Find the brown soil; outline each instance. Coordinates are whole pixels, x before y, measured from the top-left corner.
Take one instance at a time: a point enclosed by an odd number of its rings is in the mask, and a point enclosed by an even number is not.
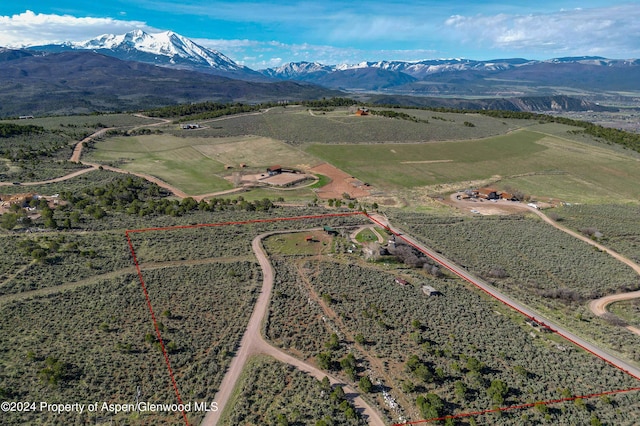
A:
[[[361,182],[352,176],[341,170],[327,163],[324,163],[314,167],[310,171],[313,173],[321,174],[330,178],[331,182],[316,191],[319,198],[324,199],[342,199],[344,193],[348,194],[352,198],[358,198],[365,197],[370,195],[370,187],[366,186]]]

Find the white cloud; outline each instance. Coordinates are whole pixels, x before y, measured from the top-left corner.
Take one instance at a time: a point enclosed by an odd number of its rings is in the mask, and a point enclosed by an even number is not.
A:
[[[521,51],[525,53],[566,54],[586,55],[635,56],[640,55],[640,6],[630,4],[601,8],[562,10],[556,13],[544,14],[516,15],[501,14],[490,16],[481,15],[471,16],[455,15],[446,20],[445,25],[455,31],[455,37],[465,43],[512,52]]]
[[[295,44],[287,44],[276,41],[232,40],[196,39],[196,42],[201,45],[221,52],[240,63],[255,69],[259,69],[279,66],[289,62],[299,62],[303,61],[318,62],[329,65],[346,63],[353,64],[368,60],[372,61],[387,60],[417,60],[432,57],[435,51],[423,49],[387,50],[378,49],[366,50],[348,47],[339,47],[328,45],[316,45],[307,43]]]
[[[20,47],[68,41],[80,41],[93,38],[106,33],[124,33],[139,28],[151,31],[155,31],[143,22],[137,21],[126,21],[109,18],[76,17],[68,15],[38,14],[28,10],[22,13],[10,16],[0,16],[0,46],[11,47]]]

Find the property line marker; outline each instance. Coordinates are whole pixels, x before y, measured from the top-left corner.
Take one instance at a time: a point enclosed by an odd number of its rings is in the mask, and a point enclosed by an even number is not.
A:
[[[149,228],[126,230],[125,234],[127,241],[137,273],[153,323],[155,330],[169,374],[173,389],[174,389],[178,403],[182,405],[183,403],[170,361],[161,334],[142,273],[132,241],[129,234],[156,231],[166,231],[182,229],[191,229],[207,227],[220,227],[234,225],[244,225],[258,223],[267,223],[272,222],[339,217],[344,217],[362,215],[367,215],[362,212],[350,212],[348,213],[340,213],[321,215],[311,215],[295,217],[276,218],[217,223],[189,225]],[[185,410],[181,412],[186,426],[190,426]]]
[[[417,246],[402,235],[392,230],[365,212],[354,212],[275,218],[202,224],[146,228],[126,230],[125,234],[150,314],[176,396],[180,405],[182,401],[178,387],[153,309],[151,302],[138,260],[129,234],[157,231],[169,231],[173,230],[231,226],[236,225],[247,225],[259,223],[268,223],[286,221],[294,221],[308,219],[319,219],[337,217],[345,217],[363,215],[395,236],[446,268],[460,278],[470,283],[490,296],[529,319],[535,321],[545,328],[632,377],[640,381],[640,378],[621,368],[604,358],[581,345],[562,333],[553,329],[548,325],[523,312],[509,303],[498,298],[446,265],[441,264],[437,259]],[[463,413],[441,417],[396,424],[392,426],[421,424],[450,419],[462,418],[487,414],[534,407],[540,405],[547,405],[583,399],[588,399],[607,395],[640,391],[640,386],[626,389],[608,391],[585,395],[497,408],[473,412]],[[186,413],[182,410],[182,415],[186,426],[190,426]]]

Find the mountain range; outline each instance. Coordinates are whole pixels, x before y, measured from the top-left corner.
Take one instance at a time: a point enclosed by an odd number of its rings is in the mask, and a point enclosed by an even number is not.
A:
[[[401,99],[406,103],[417,105],[464,105],[479,108],[501,105],[510,109],[564,108],[595,109],[597,101],[631,102],[640,90],[640,60],[623,60],[598,57],[567,57],[541,61],[518,58],[481,61],[466,59],[434,59],[419,61],[383,61],[328,65],[315,62],[289,63],[276,68],[253,70],[234,61],[222,53],[202,46],[172,31],[151,34],[136,29],[123,35],[106,34],[87,41],[35,46],[25,49],[0,49],[0,115],[34,113],[39,109],[51,108],[58,113],[66,111],[64,104],[73,101],[72,111],[150,107],[170,103],[209,100],[227,102],[256,102],[272,100],[293,100],[350,94],[386,103]],[[530,99],[538,96],[547,100],[526,105],[516,99]],[[566,95],[580,98],[577,102],[551,98]],[[487,98],[493,101],[478,102],[477,98]],[[515,99],[506,103],[495,99]],[[453,101],[454,96],[466,100]]]
[[[569,89],[580,89],[592,92],[631,91],[640,89],[640,60],[623,60],[598,57],[574,57],[556,58],[542,61],[519,58],[488,60],[484,61],[465,59],[434,59],[418,61],[384,61],[329,65],[316,62],[298,62],[256,71],[235,62],[220,52],[201,46],[185,37],[170,31],[150,34],[139,29],[122,35],[107,34],[82,42],[67,42],[62,44],[30,47],[31,51],[55,52],[88,50],[124,60],[143,62],[168,67],[198,71],[248,81],[271,81],[292,80],[308,82],[330,88],[351,91],[377,91],[398,94],[427,95],[498,96],[551,95],[565,93]]]

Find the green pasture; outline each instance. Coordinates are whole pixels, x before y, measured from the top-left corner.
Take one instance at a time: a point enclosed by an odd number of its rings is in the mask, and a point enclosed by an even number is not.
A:
[[[495,170],[506,166],[515,173],[521,169],[517,163],[523,158],[530,157],[539,152],[546,150],[544,146],[535,143],[545,136],[525,130],[512,134],[479,140],[420,143],[366,144],[321,145],[317,144],[309,146],[308,151],[360,179],[381,187],[409,188],[444,183],[480,179],[496,174]]]
[[[379,241],[377,236],[374,232],[369,229],[363,229],[363,230],[359,232],[356,236],[356,240],[361,243],[370,242],[375,242]]]
[[[223,178],[240,169],[241,162],[254,170],[261,170],[273,164],[279,164],[292,167],[313,165],[320,161],[310,155],[286,144],[269,138],[248,136],[244,137],[214,138],[206,138],[194,136],[180,137],[169,135],[146,135],[133,137],[115,137],[96,143],[95,150],[89,152],[86,158],[106,163],[119,162],[119,167],[135,172],[146,173],[160,178],[190,194],[200,194],[216,192],[232,188],[232,184]],[[225,165],[233,166],[230,170],[225,170]]]
[[[265,249],[270,253],[276,253],[282,255],[304,255],[309,256],[316,255],[328,251],[331,238],[322,233],[322,231],[311,231],[307,232],[303,232],[287,234],[278,234],[270,237],[264,240]],[[313,241],[305,241],[308,236],[312,237]]]
[[[363,180],[383,189],[410,189],[441,184],[490,179],[499,175],[497,187],[517,189],[533,195],[556,198],[572,202],[632,201],[640,199],[640,186],[631,183],[640,181],[640,163],[637,159],[604,145],[589,144],[531,130],[519,130],[504,135],[476,140],[437,142],[418,144],[348,144],[338,145],[314,144],[307,147],[308,152]],[[559,133],[555,125],[549,132]]]
[[[223,179],[224,169],[224,164],[204,156],[191,146],[186,143],[172,144],[163,137],[155,137],[156,141],[152,141],[153,136],[114,138],[96,144],[97,149],[87,157],[93,160],[106,163],[119,162],[118,167],[134,172],[144,173],[155,176],[191,194],[198,194],[219,191],[232,188],[232,184]]]
[[[429,122],[416,122],[371,115],[363,117],[356,116],[347,108],[338,108],[329,112],[312,111],[313,115],[305,108],[273,108],[266,114],[241,116],[209,123],[211,128],[202,130],[202,134],[214,136],[235,136],[251,134],[285,141],[290,145],[305,145],[311,143],[336,144],[353,143],[418,142],[470,139],[494,136],[537,123],[531,120],[518,120],[498,119],[477,114],[447,113],[409,109],[393,109]],[[474,127],[466,126],[465,122],[472,123]],[[384,110],[389,108],[375,108]]]

